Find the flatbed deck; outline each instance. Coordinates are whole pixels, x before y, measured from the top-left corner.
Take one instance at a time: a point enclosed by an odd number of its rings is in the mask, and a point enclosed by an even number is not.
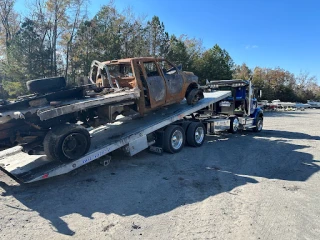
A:
[[[123,118],[114,123],[105,125],[90,131],[92,137],[91,142],[91,147],[88,153],[79,159],[68,163],[63,163],[56,161],[51,161],[47,159],[45,155],[30,155],[21,151],[23,147],[14,147],[0,152],[0,169],[1,169],[19,182],[29,183],[67,173],[124,146],[128,145],[130,142],[137,141],[142,137],[166,126],[206,107],[231,95],[231,91],[217,91],[209,93],[205,93],[205,97],[193,106],[187,105],[186,101],[183,101],[179,104],[170,105],[148,113],[146,116],[134,119]]]

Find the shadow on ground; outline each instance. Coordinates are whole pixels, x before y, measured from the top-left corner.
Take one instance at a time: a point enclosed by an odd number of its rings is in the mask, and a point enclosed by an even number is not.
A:
[[[264,111],[264,115],[267,117],[300,117],[309,113],[320,115],[320,113],[319,109],[307,109],[303,111],[299,110],[293,111]]]
[[[281,131],[273,131],[265,130],[257,135],[252,133],[234,134],[236,135],[226,134],[212,137],[208,137],[204,146],[198,149],[187,147],[180,153],[173,155],[165,154],[161,156],[143,152],[131,158],[116,155],[110,166],[106,168],[91,163],[87,168],[80,169],[77,175],[67,175],[28,185],[9,186],[2,181],[0,186],[4,189],[3,197],[12,196],[28,208],[39,213],[40,216],[51,222],[57,232],[67,235],[74,235],[73,231],[62,218],[67,215],[76,213],[84,217],[93,218],[93,214],[98,212],[108,214],[112,213],[123,216],[137,214],[147,217],[169,212],[182,205],[195,203],[224,192],[228,192],[235,188],[249,183],[254,184],[258,183],[257,177],[262,177],[268,179],[279,179],[289,181],[305,181],[319,170],[319,161],[314,159],[312,154],[301,152],[309,146],[291,144],[290,140],[295,139],[318,140],[320,139],[306,134]],[[285,140],[270,140],[271,137],[287,139]]]
[[[263,130],[263,132],[261,132],[261,136],[269,137],[282,138],[294,140],[295,139],[312,140],[320,140],[320,136],[312,136],[304,133],[296,132],[273,130]]]

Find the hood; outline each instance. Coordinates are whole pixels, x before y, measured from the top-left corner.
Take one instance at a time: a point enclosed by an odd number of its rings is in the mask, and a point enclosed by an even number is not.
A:
[[[183,71],[183,72],[188,80],[188,81],[193,82],[199,83],[198,82],[198,77],[196,75],[195,76],[193,72]]]

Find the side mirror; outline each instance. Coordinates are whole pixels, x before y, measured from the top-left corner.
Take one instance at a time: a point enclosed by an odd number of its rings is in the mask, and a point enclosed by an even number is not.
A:
[[[182,64],[179,64],[177,67],[178,70],[182,71]]]

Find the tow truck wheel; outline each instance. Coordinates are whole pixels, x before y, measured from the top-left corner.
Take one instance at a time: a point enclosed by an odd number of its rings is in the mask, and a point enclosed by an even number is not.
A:
[[[169,125],[165,130],[163,139],[164,143],[163,144],[163,148],[166,152],[171,153],[176,153],[180,151],[183,147],[185,143],[185,133],[182,127],[177,125]]]
[[[43,144],[44,146],[44,150],[48,158],[52,160],[57,160],[61,162],[66,163],[77,159],[81,157],[87,153],[90,147],[91,142],[90,139],[90,135],[88,131],[83,127],[76,124],[64,124],[66,125],[54,127],[49,131],[45,137]]]
[[[236,133],[239,129],[239,121],[237,117],[230,117],[230,127],[229,132],[234,133]]]
[[[256,120],[256,125],[253,129],[254,132],[261,132],[263,127],[263,119],[262,117],[258,117]]]
[[[187,130],[186,138],[187,142],[190,146],[197,147],[199,147],[204,143],[205,139],[205,129],[204,125],[200,122],[194,122],[190,124]]]

